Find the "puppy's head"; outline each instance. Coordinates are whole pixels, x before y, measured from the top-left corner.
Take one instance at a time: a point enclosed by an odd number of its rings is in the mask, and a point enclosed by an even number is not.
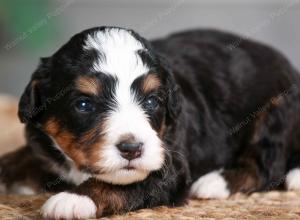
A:
[[[88,173],[104,181],[115,184],[128,184],[143,180],[153,171],[161,169],[164,163],[167,151],[164,142],[165,131],[179,112],[175,91],[175,84],[171,74],[150,47],[146,41],[131,30],[109,27],[100,27],[81,32],[74,37],[50,58],[43,59],[38,69],[34,74],[21,99],[20,104],[19,116],[23,122],[37,126],[52,140],[53,146],[59,150],[68,160],[72,160],[78,169]]]

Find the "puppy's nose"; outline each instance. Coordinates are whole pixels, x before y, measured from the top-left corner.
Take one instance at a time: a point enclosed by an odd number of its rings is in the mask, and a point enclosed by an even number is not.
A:
[[[143,143],[139,142],[133,142],[123,141],[116,145],[120,152],[122,157],[128,160],[132,160],[137,158],[141,156]]]

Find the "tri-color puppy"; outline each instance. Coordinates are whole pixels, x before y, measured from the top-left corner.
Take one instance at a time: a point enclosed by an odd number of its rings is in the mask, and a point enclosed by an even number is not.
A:
[[[5,156],[0,160],[2,188],[7,193],[23,193],[60,192],[50,197],[41,210],[44,217],[60,219],[85,218],[96,217],[163,205],[169,206],[180,205],[190,196],[198,198],[226,198],[237,192],[250,193],[256,191],[269,190],[284,186],[288,189],[300,189],[300,111],[300,76],[284,57],[270,47],[229,34],[211,30],[196,30],[175,34],[166,38],[149,42],[131,30],[114,27],[97,27],[77,34],[51,57],[42,59],[20,101],[19,114],[21,121],[26,123],[27,146],[18,151]]]

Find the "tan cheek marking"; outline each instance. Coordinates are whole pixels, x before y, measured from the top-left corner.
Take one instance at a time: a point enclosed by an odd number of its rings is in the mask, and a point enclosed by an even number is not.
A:
[[[144,93],[146,93],[154,90],[159,88],[161,85],[161,83],[159,79],[156,75],[152,74],[150,74],[146,76],[143,82],[142,89]]]
[[[83,93],[91,94],[94,95],[98,95],[101,91],[101,85],[100,85],[98,80],[97,79],[93,77],[81,76],[76,81],[76,85],[77,89]]]
[[[101,123],[99,124],[95,127],[87,132],[78,140],[78,144],[82,146],[85,146],[85,152],[87,156],[88,160],[88,165],[91,168],[102,169],[99,166],[99,162],[101,163],[103,152],[102,154],[103,148],[103,146],[105,146],[107,142],[106,141],[106,135],[102,132],[106,129],[107,123],[105,119],[102,119]],[[95,164],[97,164],[97,167],[94,167]]]
[[[89,159],[89,163],[91,166],[95,163],[97,163],[100,159],[101,151],[102,147],[105,143],[105,141],[104,137],[99,134],[101,128],[99,127],[95,127],[86,133],[79,141],[80,144],[86,146],[86,153]]]
[[[84,145],[90,143],[92,139],[93,140],[96,137],[98,132],[97,133],[98,128],[96,127],[86,132],[78,141],[80,145]]]
[[[101,159],[101,152],[106,142],[105,139],[105,135],[101,135],[100,133],[105,126],[105,121],[98,126],[92,129],[87,132],[81,137],[76,139],[73,134],[69,132],[62,129],[59,124],[57,120],[52,118],[45,123],[44,129],[47,133],[53,137],[59,146],[63,151],[66,154],[76,163],[77,167],[87,167],[92,169],[96,163],[98,163]]]
[[[77,144],[75,140],[74,135],[69,132],[63,130],[60,126],[57,120],[53,119],[50,119],[50,120],[46,122],[44,126],[44,130],[55,139],[55,140],[59,146],[63,151],[65,153],[75,162],[77,166],[80,166],[86,162],[87,160],[85,153],[83,152]]]

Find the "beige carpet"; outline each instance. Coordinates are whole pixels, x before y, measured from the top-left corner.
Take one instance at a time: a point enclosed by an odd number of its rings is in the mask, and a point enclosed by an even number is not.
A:
[[[276,219],[280,220],[285,219],[300,219],[300,192],[274,192],[264,193],[256,193],[248,197],[242,195],[238,195],[226,200],[191,200],[187,206],[176,208],[171,208],[161,207],[153,209],[148,209],[130,213],[120,216],[114,216],[106,219],[113,219],[118,220],[131,219],[135,220],[144,219],[181,219],[185,220],[194,219],[251,219]],[[24,140],[22,131],[23,127],[18,121],[16,114],[17,110],[17,101],[11,98],[4,96],[0,96],[0,155],[15,149],[23,144]],[[0,220],[25,219],[42,219],[39,213],[39,209],[49,195],[31,196],[10,196],[0,195]]]
[[[228,220],[232,219],[275,219],[279,220],[288,219],[300,219],[300,192],[289,192],[285,193],[273,192],[267,193],[256,193],[248,197],[241,195],[237,195],[232,198],[225,200],[191,200],[187,206],[176,208],[171,208],[161,207],[153,209],[147,209],[134,212],[119,216],[113,216],[109,218],[102,218],[105,219],[123,220],[128,219],[136,220],[143,219],[180,219],[184,220],[199,219],[224,219]],[[42,204],[46,200],[47,196],[0,196],[0,219],[42,219],[39,213],[39,209]]]

